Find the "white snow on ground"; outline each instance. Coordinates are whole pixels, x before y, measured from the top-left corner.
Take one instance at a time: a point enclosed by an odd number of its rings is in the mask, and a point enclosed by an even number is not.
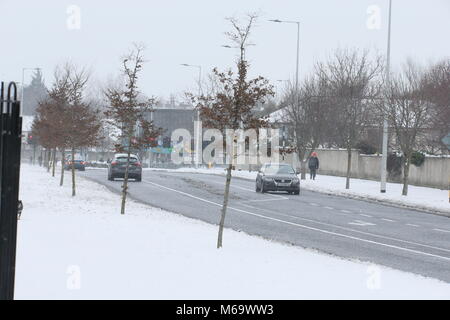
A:
[[[349,191],[345,189],[345,178],[341,177],[321,175],[319,174],[315,180],[309,180],[309,174],[306,180],[301,180],[301,187],[307,190],[339,195],[364,198],[372,200],[387,202],[394,204],[439,212],[450,216],[449,191],[425,187],[409,186],[408,196],[401,196],[402,184],[394,183],[387,183],[387,191],[384,195],[380,193],[380,183],[376,181],[359,179],[351,179]],[[178,172],[193,172],[225,175],[225,170],[221,168],[202,169],[188,168],[182,168],[175,170],[168,170]],[[255,180],[257,173],[245,171],[233,171],[233,176],[251,180]],[[160,169],[145,169],[148,170],[162,170]]]
[[[53,178],[41,168],[23,165],[20,198],[24,201],[24,211],[19,222],[16,285],[16,298],[21,299],[282,299],[345,298],[374,299],[411,298],[450,299],[450,285],[439,281],[369,264],[345,260],[307,250],[268,241],[226,229],[224,236],[224,248],[218,251],[215,247],[218,227],[130,201],[127,206],[127,215],[119,215],[120,197],[98,184],[78,177],[78,195],[72,199],[68,173],[65,187],[59,187],[59,178]],[[213,207],[210,214],[218,216],[219,210]]]

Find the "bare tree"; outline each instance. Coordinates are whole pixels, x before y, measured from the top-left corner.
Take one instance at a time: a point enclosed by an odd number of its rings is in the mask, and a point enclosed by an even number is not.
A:
[[[265,78],[259,77],[249,80],[247,78],[249,65],[245,58],[245,52],[246,48],[249,44],[249,38],[251,30],[257,17],[249,14],[247,23],[244,25],[240,25],[239,21],[233,18],[228,19],[232,27],[232,31],[225,33],[228,37],[236,46],[239,50],[240,54],[237,64],[237,75],[230,70],[225,72],[220,72],[216,69],[213,70],[213,74],[217,81],[212,82],[216,85],[212,89],[210,94],[200,96],[195,102],[200,112],[202,121],[204,122],[205,127],[214,128],[224,131],[224,129],[231,129],[235,130],[239,129],[256,128],[262,126],[265,121],[254,115],[254,108],[258,103],[262,102],[269,96],[273,95],[273,88]],[[217,248],[222,248],[223,232],[227,209],[232,175],[233,163],[237,156],[232,146],[232,152],[231,157],[226,157],[233,160],[228,163],[227,170],[224,197],[219,225]],[[237,136],[234,134],[233,141],[237,142]]]
[[[48,172],[50,169],[49,163],[52,158],[52,175],[55,176],[56,160],[56,149],[64,150],[66,140],[65,131],[66,133],[65,123],[66,125],[65,116],[66,108],[68,101],[69,79],[69,72],[62,72],[58,67],[55,71],[55,79],[51,89],[47,93],[44,99],[39,102],[36,111],[36,115],[34,119],[33,126],[34,135],[38,137],[40,144],[46,148],[45,160]],[[61,179],[61,186],[64,176],[62,172]]]
[[[381,104],[382,109],[395,133],[396,144],[402,153],[403,184],[402,195],[406,196],[408,192],[409,171],[412,155],[415,150],[420,147],[420,139],[432,122],[433,106],[431,102],[427,101],[425,93],[423,89],[423,71],[410,60],[404,67],[401,73],[393,75],[386,93],[386,101]]]
[[[64,182],[64,165],[65,153],[67,146],[67,136],[68,130],[66,126],[67,124],[67,108],[69,103],[70,83],[70,68],[63,68],[57,67],[54,72],[54,82],[52,87],[48,93],[49,98],[52,102],[55,109],[54,111],[55,117],[52,121],[52,123],[56,130],[55,130],[54,134],[57,141],[57,147],[59,148],[61,155],[61,163],[60,186],[63,186]]]
[[[138,78],[139,74],[142,70],[144,61],[143,53],[144,47],[140,45],[135,45],[133,50],[122,59],[122,70],[125,82],[123,86],[111,86],[105,90],[105,95],[109,103],[106,108],[105,115],[110,125],[118,129],[118,138],[121,143],[116,146],[116,152],[123,152],[127,154],[127,160],[122,191],[121,214],[125,214],[126,201],[128,192],[128,176],[130,164],[130,156],[131,154],[155,145],[156,138],[161,135],[162,130],[154,126],[152,121],[148,121],[146,116],[152,111],[152,106],[156,103],[154,98],[147,99],[142,97],[138,88]]]
[[[287,124],[290,130],[294,135],[295,147],[301,167],[301,178],[306,179],[306,164],[310,155],[320,144],[323,140],[326,129],[330,124],[330,111],[331,105],[330,100],[327,96],[328,94],[326,83],[317,77],[313,76],[305,80],[300,90],[289,84],[280,104],[283,108],[282,121]]]
[[[58,133],[59,129],[57,125],[59,113],[58,106],[54,101],[47,97],[43,100],[39,102],[33,122],[32,127],[32,133],[38,140],[41,145],[46,149],[45,160],[47,171],[50,171],[50,159],[53,158],[54,151],[60,143]],[[54,168],[53,170],[53,177],[54,175]]]
[[[67,63],[64,66],[56,68],[54,74],[54,82],[51,89],[49,90],[47,98],[39,103],[36,116],[33,124],[33,128],[41,144],[51,151],[51,156],[53,164],[52,174],[55,175],[56,161],[56,152],[58,148],[61,153],[61,175],[60,184],[62,187],[64,180],[64,165],[65,151],[68,147],[71,150],[72,160],[75,158],[75,150],[84,147],[96,145],[100,138],[99,131],[100,127],[99,116],[99,112],[92,107],[88,102],[83,101],[83,92],[89,77],[87,72],[83,69],[79,70],[74,66]],[[72,196],[76,196],[75,170],[74,161],[72,161]],[[46,159],[50,159],[50,155],[47,151]]]
[[[434,149],[439,149],[441,154],[448,153],[448,148],[442,143],[441,138],[448,134],[450,131],[450,59],[445,59],[429,67],[425,72],[422,78],[422,90],[424,91],[425,99],[432,103],[430,112],[429,114],[431,119],[430,130],[427,141],[430,153],[435,153]]]
[[[76,196],[75,154],[76,150],[84,147],[95,146],[101,138],[100,131],[101,126],[100,117],[100,112],[90,103],[84,100],[84,94],[89,78],[89,72],[83,68],[80,69],[73,65],[66,63],[62,68],[64,83],[68,82],[63,95],[67,102],[64,109],[64,117],[62,124],[64,131],[62,131],[65,137],[65,145],[70,149],[71,157],[72,189],[72,196]]]
[[[337,50],[332,58],[325,63],[318,63],[315,68],[317,74],[321,82],[328,87],[330,94],[331,101],[334,105],[332,112],[335,122],[335,134],[339,139],[341,145],[347,149],[347,160],[346,189],[350,189],[351,163],[352,149],[367,127],[371,123],[371,118],[374,114],[373,109],[373,99],[377,98],[379,94],[381,86],[381,77],[383,69],[382,58],[376,57],[371,61],[368,51],[348,50]]]

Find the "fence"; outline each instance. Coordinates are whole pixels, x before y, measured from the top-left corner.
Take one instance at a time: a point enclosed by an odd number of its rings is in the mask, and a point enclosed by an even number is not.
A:
[[[22,126],[22,119],[20,115],[20,103],[17,99],[17,88],[14,83],[10,83],[7,88],[6,98],[4,94],[6,90],[2,81],[0,95],[0,191],[1,195],[0,206],[0,300],[12,300],[14,297],[14,286],[16,247],[17,225],[17,221],[21,203],[18,199],[19,189],[20,157]]]

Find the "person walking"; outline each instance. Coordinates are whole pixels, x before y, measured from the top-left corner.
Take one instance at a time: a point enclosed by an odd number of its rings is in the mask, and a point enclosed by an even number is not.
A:
[[[317,170],[319,169],[319,163],[318,154],[315,152],[313,152],[310,157],[309,160],[308,164],[310,172],[310,179],[316,180],[315,179]]]

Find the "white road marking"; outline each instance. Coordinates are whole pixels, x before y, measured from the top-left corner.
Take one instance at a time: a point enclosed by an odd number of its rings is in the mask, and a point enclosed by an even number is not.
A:
[[[421,251],[384,243],[352,236],[330,231],[325,230],[300,224],[283,220],[276,218],[266,216],[259,214],[236,208],[229,206],[229,209],[232,210],[263,219],[269,220],[305,229],[322,233],[336,236],[354,240],[377,245],[390,248],[408,252],[420,255],[429,256],[445,260],[450,262],[450,257],[446,257]],[[211,201],[192,195],[188,193],[171,188],[152,182],[143,180],[145,183],[149,184],[187,196],[213,205],[221,207],[222,204]]]
[[[353,222],[347,223],[351,225],[366,226],[374,226],[377,224],[372,223],[359,220],[354,220]]]
[[[244,187],[238,186],[232,183],[230,186],[230,187],[239,189],[247,191],[254,193],[257,192],[253,189],[246,188]],[[279,200],[289,200],[289,198],[284,196],[271,194],[270,193],[266,193],[266,195],[270,196],[275,197]],[[223,185],[225,184],[223,182],[209,181],[207,182]],[[266,199],[265,201],[271,201],[267,199]]]
[[[353,212],[347,210],[341,209],[343,210],[339,210],[344,213],[349,213],[349,214]]]
[[[310,205],[315,206],[319,206],[319,204],[315,203],[309,203]]]
[[[242,204],[242,205],[253,209],[265,211],[272,213],[276,213],[278,215],[287,217],[299,220],[306,221],[317,224],[335,228],[351,232],[388,240],[409,244],[441,251],[446,252],[450,252],[450,249],[446,249],[439,247],[428,245],[406,240],[396,238],[377,234],[365,231],[350,228],[319,221],[306,218],[298,216],[295,216],[275,211],[269,210],[264,208],[260,208],[249,205]]]
[[[334,208],[333,207],[325,206],[324,207],[325,209],[334,210]]]
[[[248,202],[271,202],[276,201],[287,200],[289,199],[285,199],[282,198],[278,199],[268,199],[254,200],[250,200],[242,201],[243,203]]]
[[[395,221],[390,219],[382,218],[381,219],[381,220],[389,222],[397,222]]]
[[[445,230],[436,228],[432,230],[440,232],[450,233],[450,230]]]
[[[408,226],[415,227],[419,227],[419,225],[413,224],[408,224],[410,223],[406,224]]]
[[[361,216],[365,217],[372,218],[373,216],[365,214],[358,214]]]

